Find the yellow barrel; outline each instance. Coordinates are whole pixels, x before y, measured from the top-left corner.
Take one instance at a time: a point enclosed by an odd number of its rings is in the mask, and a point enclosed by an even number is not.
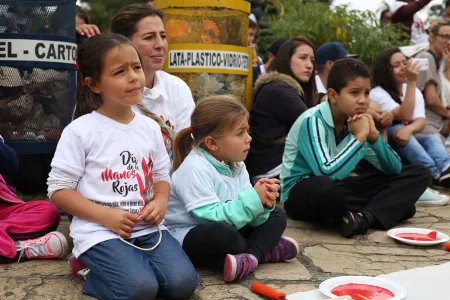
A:
[[[252,75],[252,53],[251,48],[247,46],[247,41],[250,7],[249,2],[238,0],[156,0],[155,6],[164,11],[164,21],[169,47],[163,70],[181,78],[189,85],[196,101],[206,96],[228,94],[233,95],[250,109],[251,103]]]

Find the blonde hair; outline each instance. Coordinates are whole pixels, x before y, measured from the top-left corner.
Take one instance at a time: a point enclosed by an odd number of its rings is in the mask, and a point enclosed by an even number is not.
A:
[[[440,19],[432,24],[430,28],[430,33],[434,34],[433,35],[437,36],[439,32],[439,29],[444,26],[450,26],[450,20],[448,19]]]
[[[216,138],[224,137],[234,131],[237,127],[241,125],[243,119],[249,116],[248,112],[243,105],[232,96],[228,95],[222,95],[220,96],[211,96],[200,100],[194,110],[191,116],[191,127],[181,130],[175,138],[173,148],[173,171],[176,171],[193,147],[205,147],[204,142],[205,138],[209,136]]]

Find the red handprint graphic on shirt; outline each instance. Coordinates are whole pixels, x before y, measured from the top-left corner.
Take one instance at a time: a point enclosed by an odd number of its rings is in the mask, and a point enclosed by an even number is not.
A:
[[[136,175],[138,182],[141,198],[143,199],[144,205],[146,204],[153,199],[154,195],[153,187],[154,181],[152,171],[153,167],[153,163],[151,155],[149,153],[148,162],[147,162],[145,158],[142,158],[142,168],[144,176],[144,182],[142,179],[139,173]]]

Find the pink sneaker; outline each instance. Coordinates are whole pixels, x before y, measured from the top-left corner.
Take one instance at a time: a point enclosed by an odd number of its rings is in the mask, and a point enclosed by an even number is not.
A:
[[[20,253],[18,261],[23,257],[27,259],[60,258],[66,255],[68,250],[68,243],[64,235],[59,232],[55,231],[47,234],[39,238],[22,241],[19,241],[19,245],[16,245],[16,251]]]
[[[69,259],[68,262],[69,265],[72,270],[72,277],[75,278],[79,278],[85,280],[86,280],[86,277],[90,270],[85,264],[72,255]]]
[[[233,255],[227,254],[225,259],[224,266],[224,282],[230,282],[241,279],[247,276],[257,268],[258,264],[258,260],[254,255],[245,253],[241,254]]]

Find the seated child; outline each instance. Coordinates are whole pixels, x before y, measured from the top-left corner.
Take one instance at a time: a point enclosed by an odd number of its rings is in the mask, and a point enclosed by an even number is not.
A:
[[[341,233],[344,237],[350,237],[356,234],[363,234],[370,227],[388,229],[400,222],[415,215],[415,203],[428,186],[430,179],[430,174],[427,169],[420,165],[402,166],[399,156],[386,143],[379,133],[370,114],[366,113],[369,105],[370,73],[365,64],[358,60],[346,58],[335,62],[328,78],[328,100],[305,112],[294,124],[288,135],[283,157],[281,177],[282,194],[281,198],[287,214],[293,218],[306,221],[327,223],[339,220]],[[367,161],[375,172],[363,176],[348,177],[349,173],[363,160]]]
[[[231,96],[212,96],[198,102],[191,117],[191,127],[183,130],[177,135],[174,145],[174,156],[171,194],[165,222],[173,235],[180,243],[195,266],[210,266],[217,263],[224,263],[224,281],[229,282],[243,278],[255,270],[258,264],[283,261],[294,259],[298,253],[298,245],[292,238],[282,237],[287,222],[285,214],[281,208],[274,206],[279,195],[279,179],[261,179],[252,188],[244,162],[249,150],[251,139],[249,134],[248,113],[244,107]]]
[[[77,118],[64,129],[52,162],[48,182],[48,193],[51,200],[74,217],[70,227],[74,242],[73,255],[90,269],[83,288],[83,293],[102,299],[154,299],[158,296],[171,299],[189,299],[194,292],[199,279],[194,267],[178,243],[161,223],[164,217],[170,192],[169,159],[158,125],[149,118],[133,112],[131,107],[141,101],[145,80],[139,55],[129,39],[119,34],[101,34],[89,39],[78,48],[78,64],[81,82],[77,89]]]
[[[68,249],[68,244],[66,239],[63,234],[55,231],[59,223],[60,219],[59,211],[55,205],[47,201],[36,200],[36,201],[25,202],[17,198],[14,189],[8,186],[2,176],[0,176],[0,262],[8,262],[17,257],[18,260],[23,259],[58,258],[66,256]],[[18,157],[14,150],[6,144],[0,135],[0,174],[10,174],[17,170],[19,163]]]

